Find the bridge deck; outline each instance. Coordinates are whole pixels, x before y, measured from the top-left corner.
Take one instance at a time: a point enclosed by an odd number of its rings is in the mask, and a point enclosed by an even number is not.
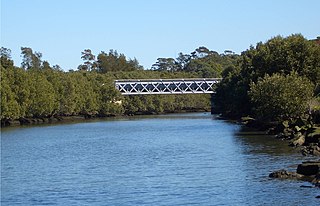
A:
[[[217,78],[204,79],[199,78],[195,79],[145,79],[137,80],[139,79],[115,80],[115,87],[124,95],[135,95],[156,94],[207,94],[214,93],[213,85],[219,83],[221,79]]]

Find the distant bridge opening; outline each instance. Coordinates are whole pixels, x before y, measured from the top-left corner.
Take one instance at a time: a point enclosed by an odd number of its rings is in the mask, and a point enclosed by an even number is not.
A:
[[[136,79],[118,80],[115,81],[115,88],[120,91],[122,95],[136,95],[159,94],[211,94],[215,93],[213,86],[221,81],[221,78],[212,78],[204,79],[199,78],[195,79],[144,79],[140,80]]]

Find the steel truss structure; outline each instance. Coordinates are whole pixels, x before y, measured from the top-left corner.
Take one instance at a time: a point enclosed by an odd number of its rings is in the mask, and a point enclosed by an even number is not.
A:
[[[123,95],[135,95],[158,94],[208,94],[215,93],[213,86],[221,81],[221,78],[212,78],[208,79],[167,79],[133,80],[115,80],[115,88],[119,90]]]

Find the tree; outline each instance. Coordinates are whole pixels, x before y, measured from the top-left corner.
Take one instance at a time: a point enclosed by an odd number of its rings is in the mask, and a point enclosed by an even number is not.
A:
[[[250,100],[252,101],[255,115],[259,118],[265,120],[286,120],[290,118],[296,118],[301,116],[307,112],[308,108],[308,102],[312,99],[314,86],[308,79],[304,77],[300,77],[297,73],[292,73],[286,76],[278,74],[274,74],[271,76],[267,75],[256,83],[251,83],[249,92]]]
[[[196,49],[190,55],[188,54],[179,53],[177,59],[167,58],[158,58],[156,63],[152,67],[153,70],[160,71],[172,71],[176,72],[177,71],[184,72],[193,73],[199,77],[211,78],[216,77],[220,77],[223,70],[228,67],[237,65],[237,61],[239,56],[230,51],[230,53],[226,54],[218,54],[217,52],[209,50],[209,49],[203,46]]]
[[[10,81],[11,83],[11,88],[14,93],[15,93],[16,97],[16,99],[20,107],[20,111],[21,117],[26,117],[28,113],[29,107],[31,103],[32,99],[31,98],[31,92],[32,78],[30,77],[30,73],[25,70],[21,68],[15,68],[11,70],[13,75]]]
[[[289,74],[293,71],[295,71],[299,74],[307,77],[314,83],[320,82],[320,46],[313,43],[313,42],[306,39],[300,34],[295,34],[285,38],[278,36],[271,39],[264,43],[261,42],[257,43],[256,47],[251,47],[246,51],[242,53],[241,65],[242,69],[242,75],[256,82],[259,77],[264,77],[265,73],[271,75],[274,73]]]
[[[105,79],[104,78],[105,82],[100,85],[99,104],[100,107],[99,112],[100,115],[108,116],[109,115],[122,114],[123,112],[123,108],[121,103],[123,99],[119,92],[114,87],[112,83],[114,83],[112,81]]]
[[[16,119],[20,117],[20,108],[18,103],[16,100],[16,95],[12,90],[10,87],[10,83],[11,84],[7,76],[6,71],[4,71],[2,65],[1,67],[1,82],[0,86],[1,98],[1,112],[0,114],[1,120],[5,120]]]
[[[129,59],[129,61],[127,61],[128,67],[131,69],[128,71],[143,70],[143,66],[141,66],[136,58],[132,59]]]
[[[152,69],[158,71],[167,71],[174,72],[178,70],[178,66],[176,62],[173,58],[158,58],[156,63],[152,65]]]
[[[111,50],[107,53],[103,51],[98,55],[97,59],[98,72],[103,73],[118,71],[131,71],[142,70],[143,68],[135,58],[132,61],[131,59],[127,60],[126,56],[124,54],[120,54],[115,50]]]
[[[3,47],[1,47],[0,50],[0,63],[4,69],[5,68],[13,67],[13,65],[14,65],[12,60],[11,59],[11,50]]]
[[[3,47],[1,47],[0,50],[0,56],[7,59],[11,59],[11,50],[7,48]]]
[[[21,64],[22,68],[29,70],[27,69],[40,69],[42,61],[41,62],[42,54],[39,52],[37,52],[33,53],[32,49],[28,47],[21,47],[21,54],[23,58],[23,59]]]
[[[62,78],[61,85],[63,88],[63,89],[60,94],[61,95],[59,112],[61,115],[65,115],[70,116],[68,115],[73,115],[77,114],[77,107],[78,103],[77,98],[78,96],[76,92],[76,87],[78,86],[76,83],[76,78],[75,78],[73,73],[71,72],[67,73],[66,73],[60,78]]]
[[[51,70],[52,69],[49,62],[47,61],[43,61],[41,69],[42,68],[44,70]]]
[[[191,58],[191,55],[185,54],[184,54],[180,52],[178,55],[177,59],[176,57],[176,62],[178,66],[178,70],[181,71],[183,71],[186,66],[190,62]]]
[[[264,43],[260,42],[255,46],[252,46],[241,54],[239,61],[239,69],[234,70],[234,73],[223,72],[229,76],[223,76],[224,79],[216,91],[215,105],[218,110],[224,114],[230,114],[237,117],[245,115],[249,115],[252,111],[252,105],[248,94],[251,82],[257,83],[258,79],[262,78],[266,75],[270,76],[276,73],[286,75],[296,71],[298,75],[303,76],[310,80],[314,85],[319,85],[320,79],[320,46],[311,41],[309,41],[299,34],[295,34],[285,38],[278,36],[271,39]]]
[[[84,62],[84,64],[79,66],[78,68],[79,70],[83,70],[90,71],[96,69],[97,65],[96,61],[95,60],[95,55],[93,55],[91,50],[90,49],[86,49],[80,54],[82,55],[81,58]]]
[[[196,59],[197,58],[203,58],[207,56],[212,54],[214,52],[212,51],[211,51],[207,48],[203,46],[200,47],[196,49],[195,50],[195,51],[191,53],[192,58]]]
[[[51,83],[47,80],[45,76],[38,71],[31,71],[29,75],[30,80],[31,78],[30,93],[30,100],[31,100],[30,104],[28,108],[28,115],[26,116],[37,117],[43,117],[50,116],[52,115],[55,108],[55,94],[54,89]]]

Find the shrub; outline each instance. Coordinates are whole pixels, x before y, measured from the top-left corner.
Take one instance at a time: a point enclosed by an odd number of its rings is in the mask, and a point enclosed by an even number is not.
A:
[[[265,120],[283,120],[291,118],[295,118],[303,115],[308,109],[308,102],[312,99],[314,86],[307,78],[298,76],[298,73],[292,73],[286,76],[278,74],[274,74],[271,76],[267,75],[256,83],[251,83],[249,93],[250,99],[253,104],[253,111],[257,118]]]

